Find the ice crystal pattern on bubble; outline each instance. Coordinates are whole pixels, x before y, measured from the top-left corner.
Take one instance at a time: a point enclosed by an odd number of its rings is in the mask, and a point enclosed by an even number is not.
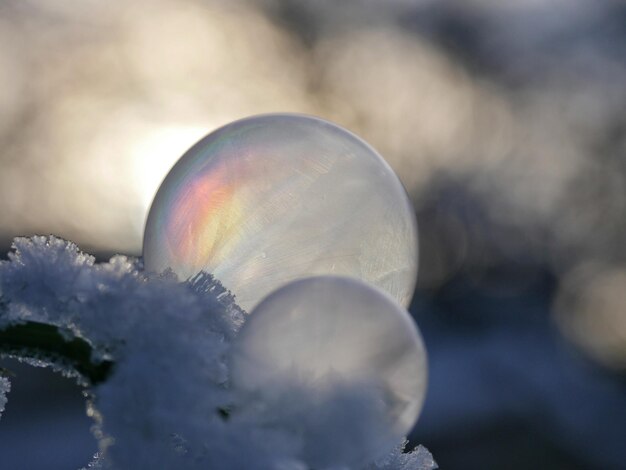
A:
[[[409,304],[414,289],[417,272],[417,228],[412,205],[398,177],[380,155],[359,137],[336,125],[318,118],[295,114],[271,114],[250,117],[231,123],[212,132],[187,151],[169,172],[155,196],[146,223],[143,252],[146,270],[160,272],[168,267],[183,280],[203,270],[211,273],[236,295],[240,306],[250,312],[264,297],[288,282],[310,276],[337,275],[359,278],[387,292],[405,307]]]

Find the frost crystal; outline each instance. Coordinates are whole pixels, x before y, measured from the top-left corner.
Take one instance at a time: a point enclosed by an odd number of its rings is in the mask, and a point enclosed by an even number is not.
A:
[[[245,314],[234,302],[234,298],[211,275],[203,274],[186,283],[180,283],[172,276],[146,276],[138,260],[120,256],[113,257],[108,263],[96,264],[93,257],[83,253],[72,243],[52,237],[17,238],[8,261],[0,262],[0,352],[20,353],[6,350],[7,332],[22,328],[55,326],[59,335],[76,347],[72,351],[91,351],[77,363],[62,363],[62,370],[69,374],[79,365],[92,374],[88,412],[95,422],[94,431],[101,452],[87,468],[126,470],[184,468],[188,470],[214,468],[222,470],[310,470],[310,460],[325,463],[316,470],[338,468],[329,449],[308,447],[292,430],[300,427],[300,421],[316,423],[316,416],[303,416],[298,401],[307,399],[304,393],[286,394],[284,413],[271,415],[266,410],[253,407],[230,387],[226,357],[232,340],[245,320]],[[364,469],[430,470],[437,467],[429,453],[420,447],[412,453],[403,453],[401,445],[388,456]],[[344,389],[337,401],[325,403],[321,413],[340,412],[347,418],[365,426],[368,413],[352,413],[344,406],[351,394]],[[334,444],[357,445],[338,419],[333,429],[314,431],[331,435]],[[4,406],[9,385],[8,380],[0,376],[0,412]],[[63,342],[57,338],[51,349],[64,355]],[[35,357],[53,364],[58,359],[57,355]],[[355,396],[367,396],[364,390]],[[111,369],[101,367],[112,363]]]
[[[4,377],[0,376],[0,418],[6,404],[7,400],[6,394],[10,391],[10,383],[8,379]]]
[[[408,453],[402,453],[407,443],[405,442],[398,447],[386,457],[377,461],[366,468],[366,470],[430,470],[438,468],[437,465],[429,451],[424,447],[419,445],[412,451]]]

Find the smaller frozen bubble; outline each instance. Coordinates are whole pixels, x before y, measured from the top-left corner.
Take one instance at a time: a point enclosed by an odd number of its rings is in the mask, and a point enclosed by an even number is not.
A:
[[[411,430],[421,409],[425,393],[427,374],[425,350],[417,327],[405,309],[383,291],[352,278],[329,276],[322,276],[295,281],[270,294],[253,311],[234,342],[231,357],[231,380],[233,388],[258,398],[271,419],[284,419],[295,434],[302,437],[304,458],[311,466],[323,466],[323,461],[312,461],[310,456],[331,455],[333,461],[350,465],[361,464],[386,452]]]

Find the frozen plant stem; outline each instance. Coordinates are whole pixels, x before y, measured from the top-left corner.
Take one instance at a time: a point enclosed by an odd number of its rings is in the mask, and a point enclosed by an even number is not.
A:
[[[12,325],[0,330],[0,354],[4,353],[22,357],[35,359],[52,357],[70,365],[93,385],[103,382],[109,377],[114,363],[110,361],[94,362],[91,357],[92,349],[88,342],[81,338],[74,336],[63,335],[56,326],[38,322],[28,321],[22,324]]]
[[[263,397],[252,396],[229,381],[233,343],[248,318],[227,290],[208,273],[182,284],[172,276],[151,275],[143,270],[140,260],[119,256],[100,264],[71,243],[54,237],[17,238],[7,261],[0,262],[0,355],[10,355],[40,365],[52,365],[55,370],[78,377],[87,393],[101,460],[94,467],[128,470],[164,468],[239,470],[265,470],[278,467],[300,469],[343,468],[357,470],[433,470],[436,466],[430,454],[422,448],[404,454],[405,442],[400,442],[379,462],[347,467],[346,459],[363,454],[382,430],[369,404],[379,393],[340,385],[320,398],[303,383],[269,383],[269,387],[280,385],[268,412]],[[308,424],[324,438],[319,445],[308,445],[303,436]],[[4,408],[10,383],[0,376],[0,408]]]
[[[22,324],[13,325],[0,330],[0,356],[4,353],[18,357],[35,359],[44,358],[53,358],[71,366],[94,386],[106,381],[113,370],[114,362],[108,361],[94,362],[91,358],[92,348],[84,339],[73,336],[70,340],[68,334],[62,335],[57,327],[43,323],[30,321]],[[232,409],[220,406],[217,410],[217,415],[225,421],[229,419]],[[2,372],[0,368],[0,376]]]

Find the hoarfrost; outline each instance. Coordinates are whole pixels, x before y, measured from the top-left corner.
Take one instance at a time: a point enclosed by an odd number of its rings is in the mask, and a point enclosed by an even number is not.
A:
[[[406,453],[403,452],[408,442],[404,442],[387,456],[376,461],[366,468],[366,470],[430,470],[438,468],[438,467],[431,454],[426,448],[420,445],[410,452]]]
[[[79,470],[91,470],[102,469],[102,461],[99,457],[99,453],[96,453],[89,464],[81,469]]]
[[[314,462],[317,469],[351,469],[342,464],[342,446],[359,446],[350,430],[360,429],[365,437],[377,433],[363,403],[353,407],[346,406],[351,390],[342,390],[339,395],[326,401],[313,413],[301,403],[309,398],[302,391],[284,394],[282,407],[268,407],[253,401],[229,387],[227,359],[230,343],[245,320],[245,313],[234,303],[234,297],[209,274],[202,274],[182,284],[171,273],[153,277],[143,272],[140,260],[117,255],[107,263],[97,264],[92,256],[83,253],[72,243],[53,237],[16,238],[8,261],[0,262],[0,330],[28,322],[55,326],[68,340],[78,338],[89,346],[93,366],[109,360],[113,365],[112,371],[90,389],[87,413],[95,421],[94,432],[99,444],[99,453],[87,468],[126,470],[168,468],[237,470],[241,469],[308,470]],[[430,454],[421,446],[411,453],[403,453],[403,444],[387,456],[363,469],[429,470],[437,468]],[[320,424],[320,415],[330,416],[338,415],[329,429],[314,429],[306,432],[328,433],[328,447],[309,448],[302,432],[302,423]],[[9,381],[0,376],[0,412],[5,404]],[[37,357],[40,362],[55,363],[56,357]],[[351,394],[368,400],[367,391],[355,391]],[[62,364],[62,371],[69,373],[72,364]],[[283,413],[267,412],[283,408]]]
[[[7,401],[7,397],[6,396],[7,394],[10,390],[10,384],[9,380],[5,377],[0,376],[0,419]]]

